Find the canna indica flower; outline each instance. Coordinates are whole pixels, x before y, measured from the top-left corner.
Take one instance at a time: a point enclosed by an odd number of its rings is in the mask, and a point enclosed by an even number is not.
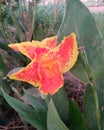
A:
[[[70,70],[74,65],[77,60],[78,54],[78,48],[77,43],[76,36],[73,32],[72,34],[64,38],[58,46],[56,46],[56,44],[57,36],[51,37],[52,38],[47,38],[40,42],[38,41],[27,42],[23,42],[19,44],[10,44],[9,47],[16,51],[19,51],[30,59],[31,62],[25,67],[24,67],[18,71],[7,75],[11,79],[20,80],[28,83],[36,87],[39,87],[40,92],[44,94],[49,94],[53,95],[56,92],[62,87],[64,83],[63,76],[62,74]]]

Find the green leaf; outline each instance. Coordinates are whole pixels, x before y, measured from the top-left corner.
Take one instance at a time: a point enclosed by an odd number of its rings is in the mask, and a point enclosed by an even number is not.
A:
[[[32,125],[39,130],[46,130],[46,128],[44,128],[44,127],[41,123],[41,122],[38,117],[36,112],[33,108],[21,101],[8,95],[4,92],[3,91],[3,95],[8,104],[18,112],[21,116],[22,117],[28,122]]]
[[[48,111],[47,106],[45,100],[42,99],[38,97],[38,98],[32,95],[27,91],[24,89],[25,94],[29,101],[29,102],[34,109],[35,107],[35,110],[42,124],[45,125],[46,128],[47,113],[47,109]]]
[[[73,130],[87,130],[85,124],[82,114],[79,108],[78,109],[78,104],[77,106],[76,102],[70,100],[69,104],[70,104],[69,110],[70,108],[70,129]]]
[[[87,73],[86,70],[85,66],[82,59],[80,54],[79,53],[78,59],[75,65],[75,66],[69,71],[81,80],[81,81],[89,83],[87,82],[89,82],[89,78]],[[82,75],[83,75],[83,76],[82,77]]]
[[[69,125],[69,102],[66,92],[64,88],[62,88],[55,94],[54,94],[52,98],[54,102],[56,109],[60,117],[65,124]]]
[[[12,50],[6,45],[7,43],[4,39],[4,42],[0,41],[0,48],[4,50],[8,51]]]
[[[0,76],[3,77],[8,71],[9,70],[5,64],[3,60],[1,54],[0,56]]]
[[[85,120],[88,130],[101,130],[101,120],[100,116],[99,107],[98,101],[97,94],[95,86],[92,86],[89,84],[86,89],[83,102],[83,109]]]
[[[13,21],[14,26],[15,25],[17,32],[19,38],[21,42],[25,40],[25,35],[22,30],[22,29],[19,24],[19,22],[13,13],[11,13],[11,17]]]
[[[69,130],[62,121],[59,116],[56,109],[54,104],[52,100],[51,100],[48,107],[47,121],[47,130]]]
[[[101,125],[103,130],[104,128],[104,74],[101,78],[96,81],[96,86],[98,95],[99,103],[100,110],[101,116]]]
[[[72,33],[73,32],[75,32],[77,35],[78,42],[80,47],[82,47],[82,50],[80,50],[80,52],[83,51],[85,49],[88,60],[90,66],[93,71],[96,80],[100,75],[104,74],[104,64],[103,66],[104,60],[104,44],[102,36],[97,27],[94,19],[92,15],[84,4],[79,0],[66,0],[66,11],[64,19],[62,24],[59,30],[58,35],[58,44],[62,40],[64,36],[66,36]],[[79,64],[83,64],[79,62],[79,58],[78,60],[78,63],[73,67],[71,71],[80,79],[82,80],[81,76],[82,78],[82,75],[85,80],[86,78],[86,71],[83,65],[79,65]],[[77,70],[77,69],[80,71],[74,71],[74,69]],[[84,68],[81,68],[82,67]]]
[[[2,95],[1,89],[2,89],[7,93],[9,93],[10,89],[10,87],[8,85],[7,81],[2,79],[2,77],[0,77],[0,95]]]

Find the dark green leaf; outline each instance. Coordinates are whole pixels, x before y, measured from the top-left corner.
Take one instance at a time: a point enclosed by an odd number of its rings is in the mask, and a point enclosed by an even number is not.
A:
[[[9,70],[5,64],[3,60],[1,54],[0,57],[0,76],[2,76],[3,77],[8,71]]]
[[[101,75],[104,74],[104,64],[103,66],[104,60],[104,44],[102,36],[97,27],[93,17],[92,15],[84,4],[79,0],[66,0],[66,11],[64,19],[59,31],[58,36],[58,44],[63,38],[63,37],[68,35],[72,33],[73,32],[75,32],[77,35],[78,42],[80,47],[82,47],[82,50],[79,51],[83,51],[83,48],[86,52],[86,53],[88,60],[90,66],[93,71],[95,78],[95,79]],[[81,76],[82,77],[83,75],[83,79],[86,79],[86,72],[85,68],[84,68],[82,63],[78,62],[73,68],[71,71],[77,76],[78,76],[78,78],[82,80]],[[77,70],[78,68],[78,72],[74,71],[74,69]],[[81,64],[82,64],[82,65],[78,65]]]
[[[52,97],[57,111],[63,122],[68,125],[69,123],[69,102],[66,92],[64,88],[61,88],[57,93],[52,96],[54,97]]]
[[[48,111],[47,106],[45,100],[42,99],[38,97],[36,97],[30,94],[28,91],[24,90],[25,93],[27,98],[28,98],[29,102],[34,109],[35,107],[35,110],[38,116],[41,121],[41,123],[45,125],[46,124],[47,116],[47,109]]]
[[[4,43],[8,43],[4,40],[4,42],[2,41],[0,41],[0,48],[4,50],[8,51],[12,50]]]
[[[73,130],[87,130],[85,124],[82,114],[77,104],[76,103],[76,102],[70,100],[69,105],[70,103],[70,108],[69,106],[70,112],[70,129]]]
[[[48,109],[47,122],[47,130],[69,130],[62,121],[59,116],[56,109],[54,104],[52,100],[51,100],[49,104]]]
[[[103,130],[104,128],[104,74],[101,78],[96,81],[96,86],[98,95],[99,103],[100,110],[101,114],[101,125]]]
[[[86,89],[86,91],[84,97],[83,105],[83,109],[85,120],[88,130],[101,130],[101,122],[99,108],[97,95],[96,88],[94,86],[88,85]]]
[[[2,77],[0,77],[0,95],[2,95],[1,90],[2,88],[7,94],[8,92],[9,94],[10,88],[8,85],[7,81],[2,79]]]
[[[8,95],[4,92],[3,91],[3,95],[8,104],[18,112],[21,116],[22,117],[28,122],[33,125],[33,126],[39,130],[46,130],[46,128],[44,128],[44,127],[41,123],[39,119],[35,110],[33,110],[33,108],[21,101]]]
[[[11,17],[16,28],[17,32],[18,35],[21,42],[25,40],[25,35],[22,30],[22,29],[19,24],[19,22],[13,13],[11,13]]]
[[[89,82],[89,78],[85,68],[85,66],[82,59],[80,54],[79,53],[78,59],[75,66],[69,71],[72,73],[82,81],[85,82],[89,83],[87,82]],[[82,77],[82,75],[83,75],[83,76]]]

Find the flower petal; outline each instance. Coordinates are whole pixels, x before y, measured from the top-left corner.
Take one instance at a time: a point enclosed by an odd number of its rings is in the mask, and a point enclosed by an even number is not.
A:
[[[32,61],[28,66],[24,67],[18,71],[14,73],[10,74],[8,74],[8,77],[11,79],[23,81],[29,83],[34,86],[39,86],[40,84],[40,79],[38,73],[38,64],[39,66],[38,62],[36,62]]]
[[[52,37],[48,38],[47,38],[41,41],[41,45],[42,44],[49,47],[50,48],[54,48],[56,46],[57,36]]]
[[[70,68],[71,69],[77,60],[78,54],[79,53],[78,50],[78,46],[76,38],[76,36],[73,32],[72,34],[64,38],[58,46],[53,49],[54,52],[56,52],[55,56],[56,55],[58,59],[61,64],[62,70],[63,73],[67,72]]]
[[[58,91],[63,85],[63,78],[60,66],[59,64],[54,62],[55,61],[50,61],[50,66],[48,62],[48,64],[40,64],[39,68],[40,82],[41,83],[39,89],[43,94],[51,94],[51,95]]]
[[[50,49],[47,47],[41,44],[39,44],[41,43],[37,41],[33,41],[36,43],[30,42],[23,42],[19,44],[11,44],[8,46],[17,51],[19,51],[26,56],[32,60],[33,59],[35,58],[38,59],[36,58],[43,54],[48,52]]]
[[[36,56],[36,54],[34,50],[35,48],[33,44],[31,43],[33,42],[20,42],[22,43],[17,44],[19,43],[13,44],[8,45],[9,47],[16,51],[20,51],[20,52],[29,58],[32,59]],[[36,45],[38,45],[38,41],[36,41]]]

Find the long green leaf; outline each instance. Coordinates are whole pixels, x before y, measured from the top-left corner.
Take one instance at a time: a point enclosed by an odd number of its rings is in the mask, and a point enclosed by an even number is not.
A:
[[[2,94],[1,89],[2,89],[7,93],[9,93],[10,89],[10,87],[8,85],[7,81],[5,80],[1,77],[0,78],[0,97]]]
[[[45,127],[46,127],[47,113],[47,106],[45,100],[42,99],[38,97],[36,97],[32,95],[27,91],[24,89],[25,94],[29,101],[29,102],[34,109],[35,107],[35,110],[41,122],[44,126]]]
[[[12,50],[6,45],[8,43],[4,40],[5,41],[0,41],[0,48],[4,50],[8,51]],[[5,43],[6,43],[6,44],[5,45]]]
[[[97,79],[100,75],[104,74],[104,64],[103,66],[104,60],[104,44],[102,36],[97,27],[94,19],[92,15],[84,4],[79,0],[66,0],[66,11],[64,19],[59,31],[58,36],[58,44],[63,38],[63,37],[68,35],[72,33],[73,32],[75,32],[77,35],[78,42],[80,47],[80,51],[84,51],[85,49],[88,60],[90,66],[93,71],[95,79]],[[75,65],[71,71],[73,73],[80,79],[82,80],[81,76],[82,78],[82,75],[85,82],[86,78],[86,74],[85,69],[82,63],[80,63],[79,59],[78,58],[78,63]],[[80,71],[74,71],[74,69],[77,70],[77,69]],[[82,65],[78,65],[81,64],[82,64]]]
[[[98,95],[99,103],[100,110],[101,114],[101,122],[102,130],[104,130],[104,74],[101,78],[96,81],[96,86]]]
[[[0,76],[3,77],[9,70],[7,66],[5,64],[3,60],[1,54],[0,56]]]
[[[83,109],[84,115],[88,130],[101,130],[101,121],[99,107],[97,94],[95,86],[92,86],[89,84],[86,89],[85,95],[84,96],[83,105]]]
[[[59,116],[56,109],[54,104],[52,100],[51,100],[48,107],[47,121],[47,130],[69,130],[62,121]]]
[[[70,112],[70,129],[73,130],[87,130],[83,117],[81,112],[79,108],[78,107],[78,106],[75,102],[70,100],[69,105],[70,103],[70,108],[69,106]]]
[[[38,111],[40,109],[44,110],[46,113],[47,109],[47,106],[45,100],[39,97],[33,96],[31,93],[24,89],[24,91],[29,101],[34,108]]]
[[[42,124],[41,123],[37,115],[36,111],[32,109],[33,108],[19,100],[8,95],[4,92],[3,91],[3,95],[8,104],[18,112],[21,116],[22,117],[28,122],[33,125],[33,126],[39,130],[46,130]]]
[[[11,17],[13,21],[15,28],[16,26],[17,34],[21,42],[25,40],[25,35],[22,30],[22,29],[19,24],[19,22],[16,17],[13,13],[11,13]]]
[[[57,111],[62,120],[65,124],[69,125],[69,102],[66,92],[64,88],[62,88],[54,95],[52,96],[54,97],[52,97]]]

